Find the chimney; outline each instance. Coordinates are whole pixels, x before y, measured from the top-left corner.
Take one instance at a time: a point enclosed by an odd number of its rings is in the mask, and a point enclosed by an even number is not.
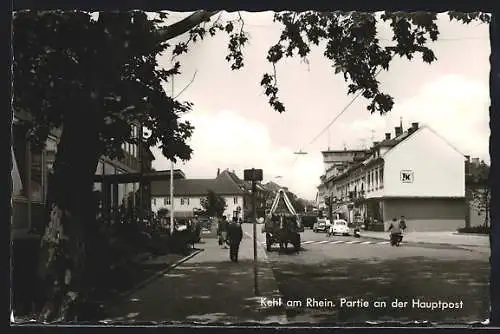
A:
[[[373,143],[373,147],[375,147],[381,142],[377,141],[374,141]]]
[[[217,171],[217,176],[221,175],[220,174],[220,168],[218,168]]]
[[[480,164],[479,159],[480,158],[472,158],[472,164],[476,166],[478,166]]]
[[[470,157],[469,155],[465,155],[465,175],[468,175],[472,174],[470,172]]]
[[[418,122],[414,122],[411,124],[412,126],[413,131],[417,130],[419,128],[419,124]]]
[[[397,137],[401,135],[402,133],[402,127],[398,126],[399,127],[395,127],[395,137]]]
[[[385,133],[385,140],[390,140],[391,138],[391,134],[389,133]]]

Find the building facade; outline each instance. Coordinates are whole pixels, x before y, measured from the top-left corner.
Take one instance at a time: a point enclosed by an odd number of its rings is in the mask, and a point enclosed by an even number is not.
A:
[[[16,236],[22,236],[29,232],[42,233],[45,223],[45,219],[48,183],[49,176],[53,170],[59,139],[61,132],[57,129],[53,129],[48,136],[45,147],[34,151],[26,137],[28,129],[23,125],[23,121],[28,120],[30,116],[17,112],[14,116],[12,128],[13,136],[12,158],[13,164],[12,174],[13,186],[12,200],[13,204],[12,226]],[[139,144],[126,144],[122,145],[124,158],[112,160],[106,157],[100,157],[95,174],[100,176],[136,173],[141,172],[141,161],[143,165],[142,171],[147,172],[152,170],[152,161],[154,157],[149,149],[145,149],[141,159]],[[120,205],[137,206],[136,194],[139,189],[139,182],[115,184],[108,193],[108,210],[117,211]],[[105,200],[101,182],[95,182],[94,189],[103,203]],[[139,126],[135,124],[132,128],[132,136],[136,138],[140,134]]]
[[[375,230],[386,230],[392,218],[399,218],[402,214],[406,217],[409,231],[454,230],[464,225],[465,215],[465,157],[428,126],[419,127],[418,123],[412,123],[412,127],[405,131],[401,127],[396,127],[393,139],[388,132],[383,141],[375,142],[366,159],[362,161],[353,161],[342,173],[327,179],[327,186],[335,210],[345,215],[351,221],[358,217],[369,222],[370,227]]]
[[[202,200],[206,198],[209,191],[213,191],[218,195],[224,198],[227,205],[223,214],[229,219],[236,217],[245,219],[245,210],[243,210],[245,203],[244,199],[247,193],[242,180],[237,177],[235,173],[225,170],[217,175],[215,179],[175,179],[173,188],[174,192],[174,202],[172,207],[170,192],[170,181],[152,181],[151,186],[151,207],[153,212],[158,212],[159,209],[165,208],[174,213],[174,217],[179,218],[190,218],[194,217],[196,211],[203,209],[202,204]]]

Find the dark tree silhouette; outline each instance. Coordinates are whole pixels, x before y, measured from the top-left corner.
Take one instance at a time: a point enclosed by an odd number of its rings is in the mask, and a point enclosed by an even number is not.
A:
[[[201,207],[202,205],[204,215],[211,217],[221,217],[224,211],[227,206],[227,204],[225,200],[222,196],[218,195],[213,191],[209,191],[206,198],[201,200]]]
[[[99,157],[103,155],[113,157],[122,155],[121,146],[124,142],[137,143],[130,136],[130,123],[137,122],[150,130],[150,135],[144,139],[146,147],[158,145],[168,159],[189,160],[192,151],[186,143],[193,130],[189,122],[180,122],[179,117],[191,108],[191,103],[177,101],[166,94],[161,86],[180,71],[179,62],[171,69],[157,69],[157,56],[170,50],[174,56],[188,52],[190,44],[224,31],[229,37],[227,59],[233,71],[243,67],[243,48],[248,40],[242,18],[224,21],[221,12],[198,11],[175,23],[164,13],[158,13],[157,18],[151,18],[139,11],[100,13],[97,19],[83,11],[53,12],[22,11],[15,13],[13,23],[14,67],[14,111],[29,114],[27,137],[37,147],[43,146],[51,128],[59,128],[63,131],[58,146],[53,178],[48,186],[52,210],[46,224],[41,263],[42,273],[49,285],[47,301],[39,319],[46,321],[76,319],[76,307],[84,299],[85,247],[87,240],[85,222],[96,218],[91,207],[93,179]],[[432,63],[436,58],[426,42],[437,40],[439,35],[435,13],[384,13],[379,19],[390,22],[394,34],[392,46],[382,47],[376,36],[376,15],[371,13],[306,11],[301,13],[282,12],[275,15],[275,20],[283,25],[281,37],[269,50],[267,57],[273,68],[271,73],[264,74],[261,83],[272,107],[279,112],[285,111],[285,106],[279,101],[276,66],[285,57],[307,57],[312,47],[324,47],[324,53],[337,73],[342,73],[349,85],[348,94],[360,91],[369,102],[368,111],[384,113],[391,110],[394,102],[391,96],[381,91],[375,74],[388,68],[395,55],[412,59],[419,54],[425,62]],[[449,17],[465,23],[473,21],[489,22],[490,16],[482,13],[465,14],[450,12]],[[167,41],[184,34],[187,38],[173,47]]]

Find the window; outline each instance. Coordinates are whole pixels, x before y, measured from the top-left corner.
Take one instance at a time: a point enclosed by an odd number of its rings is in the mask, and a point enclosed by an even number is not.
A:
[[[375,173],[375,186],[377,190],[379,187],[379,179],[378,170],[376,170]]]
[[[170,205],[171,203],[170,197],[165,197],[163,203],[164,201],[164,205]]]
[[[234,204],[238,204],[238,197],[233,197],[233,202]]]
[[[379,173],[380,183],[380,188],[383,188],[383,168],[381,168]]]
[[[131,137],[134,138],[136,137],[136,127],[137,126],[133,125],[131,127],[132,132],[131,130]]]
[[[185,202],[185,198],[181,198],[180,203],[181,205],[185,205],[186,201]]]

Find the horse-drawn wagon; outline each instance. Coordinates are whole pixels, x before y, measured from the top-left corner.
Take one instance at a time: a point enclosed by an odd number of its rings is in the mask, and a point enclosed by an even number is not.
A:
[[[289,244],[293,245],[295,250],[298,251],[301,246],[301,239],[300,232],[305,231],[299,219],[284,190],[280,189],[277,194],[270,210],[265,219],[264,225],[262,229],[262,233],[266,233],[266,247],[269,252],[274,244],[279,242],[280,250],[287,249]]]

